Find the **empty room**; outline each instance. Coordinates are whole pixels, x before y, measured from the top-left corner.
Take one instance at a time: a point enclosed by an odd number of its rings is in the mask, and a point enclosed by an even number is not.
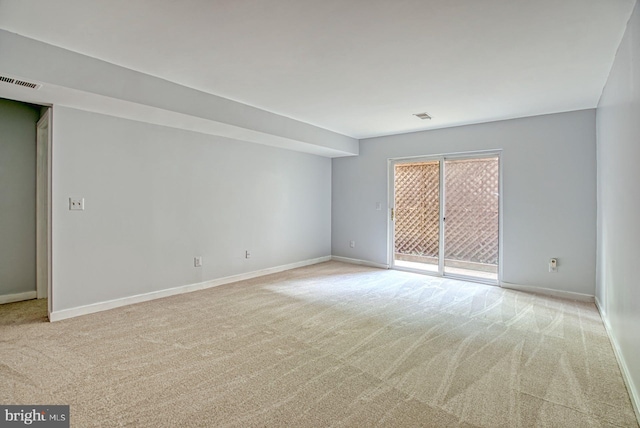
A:
[[[370,427],[640,427],[640,281],[634,265],[640,260],[640,9],[635,0],[327,0],[55,0],[0,0],[0,426],[145,427]]]

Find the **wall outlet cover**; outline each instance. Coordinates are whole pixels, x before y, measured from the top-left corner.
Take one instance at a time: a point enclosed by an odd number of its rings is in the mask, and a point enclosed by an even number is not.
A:
[[[69,210],[84,210],[84,198],[76,198],[70,197],[69,200]]]

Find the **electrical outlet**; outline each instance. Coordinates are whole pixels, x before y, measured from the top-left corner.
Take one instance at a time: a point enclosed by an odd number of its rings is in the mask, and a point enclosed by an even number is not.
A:
[[[376,210],[380,211],[382,210],[382,206],[381,202],[376,202]]]
[[[555,258],[551,258],[549,262],[549,272],[556,273],[558,270],[557,259]]]
[[[70,197],[69,200],[69,210],[84,210],[84,198],[74,198]]]
[[[202,267],[202,256],[198,256],[194,258],[194,267]]]
[[[250,250],[246,250],[245,254],[245,258],[248,259],[252,258],[251,257],[251,252]]]
[[[355,246],[356,244],[354,240],[351,240],[349,244],[350,248],[355,248]]]

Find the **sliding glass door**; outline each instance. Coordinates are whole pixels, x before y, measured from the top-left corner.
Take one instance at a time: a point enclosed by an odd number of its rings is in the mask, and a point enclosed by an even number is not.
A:
[[[427,161],[422,162],[399,163],[395,165],[395,175],[394,179],[395,193],[395,206],[394,213],[395,221],[394,264],[398,267],[421,270],[439,273],[440,247],[440,161]]]
[[[444,244],[445,251],[444,262],[444,274],[452,274],[470,276],[494,281],[498,281],[499,229],[499,157],[444,160],[445,175]]]
[[[434,274],[467,278],[490,283],[497,283],[499,270],[500,186],[499,154],[444,156],[433,158],[394,160],[391,164],[391,178],[392,182],[390,199],[392,203],[390,227],[391,235],[391,265],[395,268],[419,271]]]

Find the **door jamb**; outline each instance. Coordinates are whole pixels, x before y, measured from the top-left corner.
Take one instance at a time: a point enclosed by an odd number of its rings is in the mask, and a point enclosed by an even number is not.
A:
[[[51,203],[52,181],[52,109],[50,106],[37,123],[37,177],[37,193],[45,192],[45,204],[42,208],[42,199],[38,196],[36,200],[36,228],[37,234],[36,247],[37,298],[47,298],[47,316],[49,317],[52,311],[53,300],[52,285],[52,208]],[[42,246],[47,247],[43,261],[42,259]],[[43,129],[47,131],[43,139]],[[46,159],[41,159],[42,155]]]

